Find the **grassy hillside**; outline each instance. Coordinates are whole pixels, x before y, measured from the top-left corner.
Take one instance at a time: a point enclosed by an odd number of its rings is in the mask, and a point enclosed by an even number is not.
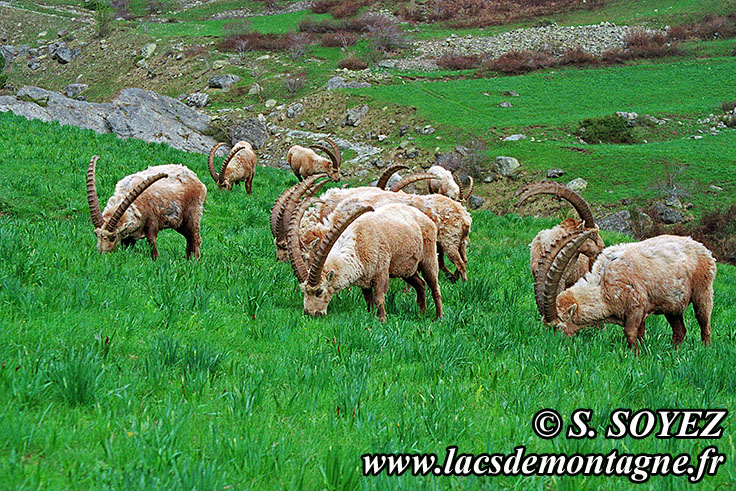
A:
[[[643,355],[635,359],[625,346],[620,327],[586,331],[570,340],[540,324],[532,296],[526,243],[551,222],[478,212],[473,215],[468,283],[441,283],[445,319],[418,315],[413,298],[396,282],[388,293],[386,324],[365,312],[362,297],[355,289],[336,295],[325,318],[314,319],[302,315],[302,298],[288,265],[276,262],[267,223],[271,202],[295,178],[275,169],[258,167],[253,193],[218,191],[209,178],[203,157],[144,143],[0,114],[0,303],[0,475],[6,488],[300,489],[472,488],[577,489],[618,489],[634,487],[627,479],[574,478],[359,478],[360,454],[367,452],[439,452],[456,443],[462,452],[511,452],[517,444],[536,452],[698,452],[713,442],[731,459],[735,454],[733,423],[727,419],[722,440],[597,439],[584,441],[543,440],[532,434],[531,415],[549,406],[568,416],[575,407],[593,408],[595,429],[602,431],[613,408],[732,408],[736,403],[736,376],[731,365],[736,353],[736,268],[720,265],[715,286],[712,347],[702,346],[691,309],[685,319],[691,331],[678,352],[670,347],[671,330],[660,316],[649,319]],[[184,238],[169,230],[159,235],[160,260],[152,262],[145,244],[105,255],[97,254],[85,198],[84,171],[92,154],[99,154],[98,187],[103,204],[120,177],[153,164],[177,161],[195,170],[209,189],[202,225],[202,258],[197,263],[184,260]],[[726,465],[704,483],[709,488],[734,486],[735,467]],[[687,480],[656,477],[636,489],[686,489]],[[605,234],[608,243],[621,238]]]

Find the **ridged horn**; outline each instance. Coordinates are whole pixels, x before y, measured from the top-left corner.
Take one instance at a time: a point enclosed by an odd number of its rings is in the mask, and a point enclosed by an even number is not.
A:
[[[335,156],[335,160],[333,160],[333,167],[336,172],[339,172],[342,161],[341,156],[340,148],[333,140],[329,138],[325,138],[325,141],[332,147],[333,151],[333,155]]]
[[[243,149],[243,147],[238,148],[237,143],[231,150],[229,154],[225,160],[224,160],[220,170],[218,184],[221,184],[224,180],[225,176],[225,172],[229,164],[234,157],[239,151]]]
[[[281,211],[289,198],[293,192],[296,186],[291,186],[282,192],[275,202],[272,208],[270,218],[270,227],[272,235],[276,239],[278,231],[279,218]]]
[[[544,314],[548,322],[552,323],[559,320],[556,307],[556,298],[560,282],[564,273],[571,261],[577,254],[580,248],[586,240],[590,239],[591,235],[595,233],[593,229],[580,234],[573,240],[568,241],[559,253],[554,257],[546,277],[544,285],[544,298],[543,302]]]
[[[408,169],[408,166],[397,164],[398,165],[393,165],[387,168],[382,172],[377,181],[376,186],[381,189],[385,189],[386,186],[392,175],[399,171],[399,170]]]
[[[319,245],[314,261],[310,267],[308,281],[308,286],[315,286],[319,284],[323,268],[328,255],[336,241],[349,225],[359,217],[366,212],[373,211],[373,207],[368,205],[360,205],[360,207],[348,216],[342,218],[328,233],[322,240]]]
[[[91,158],[86,176],[87,196],[92,222],[95,229],[103,227],[103,220],[99,205],[96,187],[96,180],[95,172],[96,164],[100,157],[96,155]]]
[[[327,140],[333,145],[334,145],[333,149],[329,148],[325,146],[317,144],[308,146],[312,149],[316,151],[317,150],[324,152],[328,156],[332,163],[333,170],[339,171],[340,161],[339,153],[335,154],[334,150],[332,150],[337,146],[331,140]]]
[[[403,178],[398,182],[393,185],[389,190],[393,192],[397,192],[412,183],[422,180],[432,179],[436,180],[440,178],[434,174],[428,173],[418,173]]]
[[[462,201],[463,200],[463,196],[464,190],[462,183],[462,179],[454,172],[452,172],[452,176],[459,189],[458,200],[458,201]]]
[[[569,202],[575,209],[585,224],[585,228],[594,228],[595,224],[593,216],[589,206],[582,196],[565,186],[555,182],[546,181],[535,183],[529,186],[521,193],[516,206],[520,207],[525,201],[533,196],[541,194],[548,194],[557,196]]]
[[[287,231],[287,250],[292,267],[297,278],[300,283],[306,281],[308,273],[307,267],[303,259],[299,232],[302,219],[306,211],[313,203],[308,199],[303,199],[299,204],[295,211],[291,215]],[[328,181],[321,181],[308,189],[303,196],[309,198],[315,195]]]
[[[537,268],[534,277],[534,285],[535,301],[540,315],[545,319],[544,306],[544,286],[547,275],[554,259],[568,242],[575,239],[581,232],[576,230],[566,233],[550,244],[542,253],[537,263]]]
[[[466,200],[472,195],[474,184],[474,180],[472,176],[468,176],[469,180],[470,180],[470,184],[465,192],[462,196],[461,201],[465,201]]]
[[[111,232],[115,230],[120,220],[125,212],[140,194],[157,181],[168,177],[168,174],[164,173],[158,173],[158,174],[148,177],[137,185],[123,200],[105,226],[106,230]]]
[[[293,191],[277,215],[277,222],[276,241],[282,241],[286,239],[291,215],[301,199],[303,194],[320,178],[328,177],[323,173],[310,176],[309,177],[295,186]]]
[[[220,147],[226,145],[222,141],[213,146],[209,153],[208,162],[208,168],[211,176],[216,183],[220,183],[220,177],[215,170],[214,165],[214,158],[216,152]]]

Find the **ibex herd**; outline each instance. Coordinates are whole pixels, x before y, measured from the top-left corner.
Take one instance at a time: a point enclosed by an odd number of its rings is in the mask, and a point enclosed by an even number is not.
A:
[[[426,172],[405,177],[386,190],[390,177],[407,166],[397,165],[386,168],[373,187],[333,188],[318,197],[317,192],[329,181],[340,181],[340,146],[326,138],[327,145],[292,146],[286,158],[299,182],[279,195],[271,211],[270,224],[278,261],[290,262],[304,296],[303,312],[310,315],[325,315],[334,293],[352,286],[360,286],[369,311],[375,308],[380,321],[386,321],[385,298],[391,277],[401,278],[416,291],[420,314],[426,310],[425,291],[429,285],[438,319],[444,315],[438,277],[441,269],[451,283],[461,278],[467,282],[467,244],[473,219],[463,204],[472,193],[473,179],[465,191],[460,178],[437,165]],[[534,283],[534,297],[543,322],[571,336],[584,327],[613,323],[623,326],[628,345],[638,354],[638,342],[644,335],[647,316],[662,313],[673,328],[673,344],[678,347],[686,333],[682,314],[691,302],[706,345],[710,340],[713,282],[717,271],[711,251],[691,238],[665,235],[639,242],[605,247],[589,206],[581,196],[563,185],[547,181],[536,183],[521,191],[517,207],[538,194],[553,195],[570,203],[581,219],[568,218],[553,228],[540,231],[530,244],[530,267]],[[153,259],[157,258],[156,238],[159,231],[171,227],[187,238],[186,257],[200,257],[200,225],[207,188],[192,171],[181,165],[159,165],[120,179],[104,210],[100,212],[95,179],[97,156],[93,156],[87,170],[87,196],[99,252],[111,252],[120,242],[126,247],[145,237],[150,245]],[[251,195],[257,157],[250,144],[242,141],[233,146],[217,172],[213,161],[223,142],[212,147],[207,164],[211,176],[220,189],[229,190],[241,182]],[[406,186],[426,179],[428,195],[410,194],[403,191]],[[455,267],[453,274],[445,264],[445,254]]]

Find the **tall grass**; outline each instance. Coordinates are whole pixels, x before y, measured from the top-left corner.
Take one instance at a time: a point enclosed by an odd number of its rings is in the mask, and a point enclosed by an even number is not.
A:
[[[207,179],[206,158],[155,145],[0,114],[0,197],[0,475],[5,488],[347,489],[360,488],[581,488],[621,489],[632,486],[626,479],[493,478],[365,478],[358,475],[359,455],[368,452],[443,452],[447,445],[458,444],[463,452],[508,452],[521,443],[536,452],[608,452],[614,448],[637,452],[697,452],[710,442],[695,440],[540,440],[531,431],[531,416],[542,407],[555,407],[565,416],[578,406],[593,408],[595,429],[604,429],[610,410],[620,407],[733,407],[736,401],[733,377],[736,268],[720,265],[716,282],[712,347],[700,343],[691,309],[685,317],[690,333],[677,352],[670,346],[671,330],[660,316],[650,318],[642,355],[635,359],[626,347],[620,327],[588,330],[569,340],[539,323],[528,268],[528,241],[552,221],[475,213],[469,255],[469,282],[456,284],[441,281],[445,319],[418,315],[414,296],[401,293],[402,283],[393,283],[386,299],[388,319],[384,325],[366,311],[360,291],[343,291],[332,300],[326,318],[308,318],[301,311],[302,297],[288,264],[276,263],[267,221],[271,203],[294,178],[279,170],[258,167],[253,194],[220,191]],[[157,163],[180,162],[195,170],[209,189],[202,225],[202,258],[195,263],[184,260],[185,240],[171,230],[159,234],[160,259],[153,263],[144,244],[105,255],[97,254],[85,198],[84,170],[91,154],[102,155],[98,168],[99,190],[103,202],[121,176]],[[706,487],[728,487],[736,477],[732,466],[705,480]],[[723,438],[714,443],[730,457],[735,455],[732,421],[727,420]],[[685,489],[686,480],[655,477],[644,488]],[[608,243],[621,239],[607,233]]]

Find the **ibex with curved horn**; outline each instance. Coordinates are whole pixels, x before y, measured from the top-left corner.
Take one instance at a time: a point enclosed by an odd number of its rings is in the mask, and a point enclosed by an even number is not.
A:
[[[594,237],[595,230],[588,230],[566,239],[557,253],[546,258],[546,275],[538,275],[536,291],[540,294],[546,322],[561,328],[564,333],[571,335],[583,328],[594,324],[607,322],[623,326],[628,345],[638,355],[638,340],[645,335],[645,319],[652,314],[664,314],[673,331],[673,344],[677,348],[684,339],[686,330],[682,314],[691,302],[701,331],[701,339],[706,345],[710,342],[713,284],[716,274],[716,264],[711,252],[703,245],[689,237],[662,235],[639,242],[615,245],[604,249],[593,265],[592,271],[577,281],[574,285],[558,294],[565,270],[587,241]]]
[[[590,269],[598,253],[606,247],[598,233],[598,229],[589,206],[582,196],[563,185],[553,182],[546,181],[532,184],[521,191],[516,207],[518,208],[531,197],[543,194],[556,196],[569,202],[580,216],[580,220],[569,218],[552,228],[540,231],[530,244],[530,266],[532,274],[535,279],[544,257],[549,255],[558,243],[576,232],[585,231],[593,231],[588,240],[580,250],[580,255],[571,262],[569,268],[565,273],[563,286],[567,287],[572,285]]]
[[[430,180],[430,182],[439,178],[435,175],[430,173],[417,173],[405,177],[400,180],[390,187],[390,191],[395,192],[401,191],[405,187],[421,180]]]
[[[387,205],[374,211],[373,207],[354,201],[350,201],[341,206],[333,226],[319,243],[309,268],[304,260],[305,253],[302,249],[298,233],[299,223],[308,205],[303,203],[293,215],[288,235],[289,254],[292,266],[304,295],[304,312],[310,315],[326,315],[327,306],[335,292],[354,286],[361,287],[369,312],[375,305],[380,321],[386,320],[384,303],[390,277],[401,277],[417,291],[417,302],[421,314],[426,310],[425,287],[427,282],[432,292],[437,318],[442,318],[441,296],[437,279],[438,269],[435,245],[437,234],[436,225],[422,213],[413,207],[400,204]]]
[[[244,182],[248,194],[252,194],[252,183],[255,173],[257,157],[250,143],[243,141],[239,141],[231,150],[223,162],[219,173],[216,172],[214,165],[215,151],[226,143],[217,143],[210,151],[208,161],[208,166],[210,174],[220,189],[232,190],[233,185]]]
[[[401,170],[408,169],[405,165],[398,164],[390,166],[383,171],[379,177],[376,183],[376,187],[385,190],[388,183],[392,176],[397,172]]]
[[[121,179],[116,185],[114,194],[110,197],[104,211],[100,211],[96,188],[95,171],[99,156],[93,156],[89,164],[87,175],[87,196],[92,220],[97,238],[97,246],[100,253],[111,252],[120,241],[125,245],[132,245],[138,239],[146,238],[150,244],[153,260],[159,256],[156,246],[157,235],[160,230],[172,228],[182,234],[187,240],[186,255],[198,258],[201,244],[200,223],[207,189],[192,170],[180,165],[164,165],[152,167]]]
[[[325,140],[331,148],[321,145],[311,145],[307,148],[297,145],[292,146],[287,153],[287,161],[295,175],[300,181],[309,176],[322,173],[326,173],[335,182],[340,180],[340,175],[341,155],[339,147],[333,140],[325,137]],[[329,160],[317,154],[315,150],[321,151],[328,155]]]

